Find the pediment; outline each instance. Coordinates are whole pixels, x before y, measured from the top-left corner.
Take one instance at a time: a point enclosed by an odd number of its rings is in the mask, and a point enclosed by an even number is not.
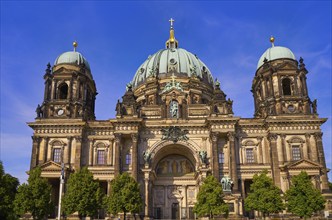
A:
[[[43,171],[61,171],[61,165],[52,161],[49,161],[41,165],[42,172]]]
[[[321,167],[321,165],[315,162],[305,159],[301,159],[301,160],[290,163],[287,167],[289,168],[287,169],[320,169]]]
[[[285,61],[276,67],[279,69],[297,69],[297,66],[293,64],[295,63],[289,61]]]

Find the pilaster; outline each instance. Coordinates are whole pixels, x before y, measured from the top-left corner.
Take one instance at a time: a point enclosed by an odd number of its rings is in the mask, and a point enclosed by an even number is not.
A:
[[[268,139],[269,139],[270,149],[270,153],[272,170],[272,174],[275,185],[280,188],[281,186],[280,177],[280,173],[278,157],[277,146],[277,135],[275,134],[269,134]]]
[[[237,191],[239,190],[238,185],[237,167],[236,158],[235,141],[235,133],[233,132],[228,132],[227,134],[229,143],[230,153],[230,160],[231,169],[230,167],[231,178],[233,181],[233,191]]]
[[[131,135],[132,141],[132,161],[131,159],[132,165],[131,163],[132,167],[132,176],[137,182],[138,168],[138,157],[137,153],[138,149],[137,142],[138,135],[137,134],[133,134]]]
[[[76,171],[77,170],[80,168],[81,164],[81,153],[82,141],[82,137],[78,136],[75,137],[76,143],[75,159],[74,167]]]
[[[37,166],[39,161],[38,160],[39,154],[40,138],[35,136],[32,136],[33,144],[32,148],[31,161],[30,166],[30,170],[35,167]]]
[[[214,176],[218,181],[220,180],[219,175],[219,171],[218,154],[218,148],[217,144],[218,138],[218,134],[216,133],[211,133],[212,149],[212,172]]]

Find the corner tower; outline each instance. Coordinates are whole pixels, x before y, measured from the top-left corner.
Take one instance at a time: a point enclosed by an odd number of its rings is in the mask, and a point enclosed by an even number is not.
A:
[[[84,58],[82,54],[76,51],[77,42],[73,42],[74,51],[69,51],[62,54],[56,59],[52,68],[50,64],[48,64],[44,74],[45,85],[44,100],[42,105],[38,105],[36,112],[37,112],[37,118],[44,118],[63,119],[74,118],[86,120],[91,120],[95,119],[94,108],[95,110],[95,98],[97,94],[95,83],[93,79],[88,61]]]
[[[266,50],[260,58],[257,66],[257,70],[252,85],[252,92],[254,97],[255,111],[255,118],[264,118],[268,116],[284,115],[285,116],[308,115],[317,116],[316,101],[311,102],[308,93],[306,79],[306,75],[308,72],[306,69],[302,58],[297,61],[292,51],[288,48],[274,45],[274,37],[270,37],[270,41],[272,46]]]

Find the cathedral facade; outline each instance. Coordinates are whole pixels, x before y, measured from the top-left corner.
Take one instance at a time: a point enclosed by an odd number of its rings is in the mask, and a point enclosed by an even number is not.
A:
[[[218,81],[214,79],[208,67],[195,55],[179,47],[171,22],[170,35],[165,47],[151,56],[139,67],[121,100],[116,103],[116,118],[108,120],[96,120],[94,112],[95,108],[96,86],[88,61],[75,49],[78,44],[74,43],[74,51],[65,52],[56,59],[54,65],[48,65],[44,77],[45,82],[44,101],[36,108],[37,116],[34,122],[27,123],[34,130],[31,161],[31,169],[37,166],[42,167],[42,176],[48,179],[52,185],[54,202],[58,203],[61,166],[63,162],[67,180],[69,175],[85,165],[99,181],[105,193],[109,193],[111,180],[120,173],[127,172],[140,184],[144,205],[142,216],[157,219],[194,219],[193,209],[199,188],[206,175],[212,175],[221,181],[226,192],[224,199],[229,204],[230,214],[236,216],[251,216],[255,214],[244,209],[244,199],[248,193],[253,176],[266,169],[276,185],[284,192],[289,188],[291,177],[298,174],[303,170],[309,174],[313,183],[323,194],[327,200],[326,210],[331,210],[332,197],[328,186],[327,169],[323,150],[321,126],[327,119],[318,117],[316,100],[310,99],[306,81],[307,70],[302,58],[297,61],[291,50],[285,47],[274,46],[274,38],[270,39],[272,45],[259,59],[256,72],[253,76],[252,87],[255,109],[254,118],[243,118],[234,116],[232,108],[233,101],[226,97]]]

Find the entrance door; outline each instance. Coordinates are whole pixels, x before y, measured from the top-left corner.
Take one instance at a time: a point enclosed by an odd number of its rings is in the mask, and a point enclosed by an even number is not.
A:
[[[172,206],[172,219],[179,219],[180,215],[179,210],[179,203],[173,203]]]

